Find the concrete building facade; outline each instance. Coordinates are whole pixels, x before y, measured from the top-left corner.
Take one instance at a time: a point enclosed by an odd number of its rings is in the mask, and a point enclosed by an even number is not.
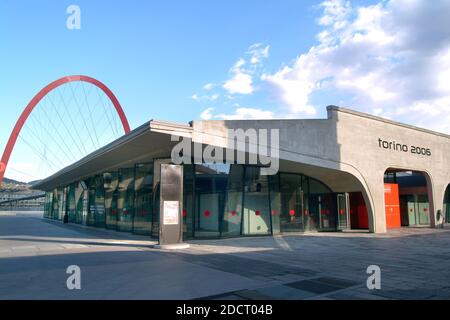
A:
[[[271,234],[286,231],[335,231],[352,228],[355,213],[352,209],[367,215],[355,226],[376,233],[385,233],[390,226],[390,214],[398,217],[398,225],[408,225],[400,215],[401,210],[411,209],[402,207],[399,200],[388,204],[387,191],[391,186],[387,180],[389,176],[420,174],[425,177],[426,205],[418,206],[427,214],[430,227],[437,227],[449,220],[450,212],[448,189],[450,182],[450,136],[346,109],[329,106],[327,119],[281,120],[228,120],[194,121],[187,125],[152,120],[123,137],[39,183],[35,188],[48,192],[47,201],[59,219],[70,210],[76,210],[77,203],[69,210],[68,194],[72,192],[77,199],[84,198],[84,204],[77,207],[87,216],[91,210],[101,207],[99,221],[104,220],[107,227],[108,210],[113,211],[114,203],[119,204],[121,197],[115,199],[109,180],[112,172],[119,172],[115,187],[118,191],[127,179],[121,169],[134,167],[134,186],[141,179],[139,190],[135,187],[133,196],[121,192],[123,197],[133,199],[132,225],[134,230],[134,218],[143,217],[135,211],[142,207],[136,201],[145,202],[145,194],[152,194],[152,202],[159,202],[155,180],[160,164],[172,162],[173,152],[179,142],[173,136],[186,138],[191,143],[192,149],[199,148],[203,151],[209,147],[228,149],[240,141],[245,147],[247,159],[263,144],[270,150],[276,150],[279,166],[279,174],[268,178],[261,178],[261,172],[253,173],[251,168],[259,166],[245,166],[241,174],[238,167],[232,167],[220,174],[228,176],[222,196],[219,178],[213,178],[214,184],[202,186],[205,175],[218,173],[222,169],[216,164],[217,172],[208,171],[208,163],[200,170],[201,163],[192,159],[199,166],[193,169],[193,178],[186,173],[193,168],[185,164],[185,184],[192,179],[198,183],[185,185],[185,201],[182,212],[182,219],[192,219],[191,225],[185,227],[194,234],[202,222],[207,229],[221,229],[220,234],[239,234],[228,231],[234,228],[240,228],[240,235]],[[229,134],[237,130],[278,131],[279,140],[258,141],[256,146],[247,135],[241,137]],[[81,188],[96,176],[104,180],[96,185],[103,185],[103,200],[89,204],[89,186]],[[143,188],[145,177],[138,177],[139,165],[151,164],[153,182]],[[216,224],[202,221],[215,215],[207,206],[220,207]],[[236,217],[240,218],[239,226],[231,227],[231,221]],[[229,178],[236,174],[243,175],[242,181]],[[218,195],[214,197],[207,195],[213,188]],[[359,196],[361,200],[361,206],[354,206]],[[234,203],[233,197],[239,198],[239,204]],[[143,233],[152,233],[150,227]],[[399,188],[394,179],[394,189]],[[328,201],[328,195],[333,195],[332,200]],[[91,199],[96,193],[95,189],[91,194]],[[194,190],[192,196],[186,193]]]

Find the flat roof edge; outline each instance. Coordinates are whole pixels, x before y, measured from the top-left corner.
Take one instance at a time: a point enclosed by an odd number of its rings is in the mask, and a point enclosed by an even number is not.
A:
[[[72,171],[94,159],[119,147],[148,132],[153,132],[167,134],[172,134],[191,137],[193,128],[188,125],[173,122],[151,119],[153,120],[148,121],[142,125],[133,130],[129,133],[120,137],[112,142],[89,154],[72,164],[64,168],[34,185],[31,189],[37,190],[41,190],[43,186],[62,175]]]
[[[167,134],[172,134],[180,136],[185,136],[189,137],[191,136],[193,131],[193,127],[189,125],[182,124],[174,122],[158,120],[152,120],[150,123],[150,131],[155,132]]]
[[[62,169],[50,176],[33,185],[32,190],[42,190],[41,187],[48,183],[59,176],[69,172],[97,157],[114,149],[127,142],[132,140],[146,132],[150,131],[150,124],[153,120],[150,120],[137,128],[132,130],[131,132],[122,136],[108,144],[96,150],[89,154],[72,164]]]
[[[333,105],[327,106],[327,111],[337,111],[335,112],[345,113],[377,121],[406,128],[409,129],[419,131],[430,134],[450,139],[450,135],[443,133],[423,128],[411,125],[406,124],[385,118],[362,112],[346,108]]]

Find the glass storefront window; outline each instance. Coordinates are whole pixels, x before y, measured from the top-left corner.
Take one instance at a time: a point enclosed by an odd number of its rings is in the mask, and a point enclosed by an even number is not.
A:
[[[346,229],[348,223],[345,219],[347,196],[333,193],[326,185],[314,179],[298,173],[281,173],[271,176],[261,175],[261,168],[254,166],[215,164],[184,165],[183,224],[183,235],[185,239],[198,238],[212,238],[278,234],[284,232],[323,231],[332,231]],[[155,180],[153,163],[142,163],[130,168],[123,168],[116,171],[104,173],[65,187],[58,188],[46,194],[44,217],[62,219],[66,211],[70,221],[77,223],[157,237],[159,232],[159,183]]]
[[[184,239],[189,239],[194,237],[193,229],[193,222],[194,216],[193,214],[195,210],[194,201],[194,179],[195,177],[193,169],[193,165],[184,165],[183,172],[184,176],[183,193],[183,209],[182,213],[183,219],[183,235]]]
[[[303,212],[304,230],[302,230],[306,232],[311,231],[317,231],[317,227],[318,217],[313,217],[315,216],[311,214],[310,207],[309,197],[310,191],[310,178],[306,176],[302,175],[302,187],[301,187],[303,191]]]
[[[105,193],[104,188],[103,175],[99,175],[95,177],[95,226],[97,227],[104,228],[105,226]]]
[[[85,200],[84,198],[85,192],[83,187],[81,183],[77,183],[79,184],[76,184],[75,195],[75,223],[79,224],[83,224],[83,218],[85,207],[84,202],[85,204]]]
[[[241,226],[243,210],[242,206],[243,194],[243,183],[244,167],[240,165],[231,165],[230,171],[228,178],[226,189],[226,194],[225,207],[222,225],[222,236],[225,237],[239,236],[241,233]]]
[[[45,204],[44,211],[44,217],[47,218],[53,218],[53,192],[46,192]]]
[[[318,230],[325,231],[337,231],[337,194],[322,194],[318,196],[319,201],[320,229]]]
[[[65,213],[65,188],[63,187],[57,189],[57,214],[56,219],[62,221]]]
[[[88,208],[86,224],[89,226],[95,226],[95,194],[96,190],[95,177],[93,177],[87,180],[88,192]]]
[[[281,173],[280,177],[281,205],[280,220],[280,228],[282,232],[304,231],[303,211],[304,209],[304,191],[302,188],[302,175]]]
[[[89,194],[89,209],[87,219],[87,225],[91,226],[100,227],[105,227],[105,204],[104,193],[103,176],[99,175],[88,180]]]
[[[445,221],[446,223],[450,223],[450,185],[449,185],[446,190],[444,200],[444,205],[443,212],[445,217]]]
[[[105,225],[107,229],[116,230],[117,228],[117,199],[118,177],[118,172],[111,172],[109,173],[105,173],[103,174],[105,194]]]
[[[72,184],[67,187],[67,206],[68,222],[73,224],[76,220],[75,195],[76,184]]]
[[[309,206],[310,226],[310,230],[331,231],[335,231],[337,227],[337,196],[330,191],[325,185],[315,179],[309,178]]]
[[[195,219],[195,237],[203,238],[220,237],[220,222],[223,216],[224,205],[227,185],[227,180],[230,169],[229,165],[220,165],[195,165],[195,202],[196,212]]]
[[[55,220],[58,220],[58,199],[58,189],[54,189],[52,192],[52,196],[51,209],[50,217]]]
[[[119,181],[117,193],[117,230],[119,231],[132,232],[132,225],[134,209],[134,168],[125,168],[123,169],[119,169],[119,175],[118,177]]]
[[[271,219],[270,212],[268,176],[260,175],[260,167],[245,167],[245,174],[243,210],[242,235],[263,235],[271,233]]]
[[[152,228],[151,236],[156,239],[159,238],[159,231],[160,211],[160,184],[159,182],[155,184],[154,185],[154,190],[153,195],[154,193],[153,200],[154,205],[153,207]]]
[[[272,234],[279,234],[281,231],[281,225],[280,216],[282,211],[281,200],[282,202],[282,197],[280,189],[280,174],[276,174],[278,175],[273,175],[269,176],[270,204],[270,212],[272,219]]]
[[[135,213],[133,223],[133,233],[137,234],[150,235],[152,228],[153,204],[153,164],[137,164],[135,170]]]

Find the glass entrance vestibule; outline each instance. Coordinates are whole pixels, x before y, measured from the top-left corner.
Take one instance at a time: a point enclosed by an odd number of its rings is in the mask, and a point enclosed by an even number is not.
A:
[[[270,176],[262,175],[260,167],[243,165],[207,164],[184,165],[183,220],[184,238],[221,238],[245,236],[257,236],[293,232],[336,231],[350,229],[348,194],[334,192],[322,182],[302,174],[282,172]],[[155,180],[157,165],[152,163],[144,163],[112,172],[108,172],[47,192],[44,217],[62,220],[66,211],[69,216],[69,222],[157,237],[159,225],[159,181]]]

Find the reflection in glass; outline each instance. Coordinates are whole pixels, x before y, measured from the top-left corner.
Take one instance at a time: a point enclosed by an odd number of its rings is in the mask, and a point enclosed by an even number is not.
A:
[[[212,238],[277,234],[284,232],[325,231],[345,230],[348,226],[346,199],[345,194],[335,194],[323,183],[299,173],[281,173],[271,176],[261,175],[261,168],[254,166],[215,164],[184,165],[183,222],[183,239],[198,238]],[[144,163],[95,176],[79,182],[55,189],[46,193],[44,217],[61,220],[67,211],[70,223],[80,223],[155,237],[159,237],[159,216],[160,186],[154,178],[154,163]],[[450,196],[447,190],[444,212],[450,219]],[[430,223],[424,215],[419,217],[421,223]]]
[[[243,216],[242,235],[262,235],[271,233],[271,223],[269,199],[268,176],[260,174],[260,167],[245,167],[244,199],[243,208]]]
[[[79,224],[83,224],[83,219],[84,203],[85,201],[84,196],[85,192],[80,182],[76,184],[75,193],[75,223]]]
[[[126,168],[124,169],[119,169],[119,181],[117,193],[117,230],[119,231],[132,232],[132,225],[134,206],[134,168]]]
[[[118,172],[111,172],[109,173],[104,173],[103,178],[104,176],[105,200],[105,216],[106,228],[108,229],[117,230],[117,199],[118,177]]]
[[[226,192],[228,174],[230,169],[230,165],[195,165],[195,196],[196,198],[195,237],[220,237],[220,220],[222,219]]]
[[[95,218],[94,216],[95,222],[95,226],[98,227],[104,228],[105,226],[105,200],[104,196],[105,196],[104,188],[103,175],[99,175],[95,177]]]
[[[194,178],[195,178],[193,170],[193,165],[184,165],[183,171],[184,177],[184,183],[183,188],[184,192],[183,199],[183,209],[182,213],[183,219],[183,235],[184,239],[188,239],[193,238],[194,234],[193,233],[193,221],[194,217],[193,212],[195,211],[194,202]]]
[[[65,213],[65,187],[59,187],[61,188],[57,188],[57,220],[63,220],[63,217]]]
[[[281,174],[280,177],[281,201],[280,226],[282,232],[296,232],[304,230],[303,214],[304,200],[304,192],[302,188],[302,175],[294,174]]]
[[[44,217],[46,218],[53,219],[53,193],[51,190],[50,192],[46,192],[45,204],[44,209]]]
[[[449,185],[446,190],[444,200],[444,204],[443,213],[445,217],[445,222],[448,223],[450,222],[450,185]]]
[[[89,196],[89,209],[87,219],[87,225],[91,226],[100,227],[104,227],[105,225],[104,189],[103,182],[103,178],[102,174],[97,176],[93,177],[88,180]]]
[[[281,225],[280,216],[282,211],[281,200],[282,200],[280,188],[280,174],[276,174],[278,175],[273,175],[269,176],[270,204],[270,212],[272,220],[272,234],[278,234],[281,232],[281,228],[280,223]]]
[[[222,236],[224,237],[239,236],[241,232],[242,211],[243,185],[243,181],[244,167],[240,165],[231,165],[230,174],[229,172],[226,190],[226,196],[225,207],[222,225]]]
[[[325,185],[315,179],[309,178],[309,211],[311,219],[310,230],[314,230],[327,231],[336,230],[337,226],[337,196],[330,191]]]
[[[89,195],[88,202],[88,207],[87,218],[86,222],[88,226],[95,226],[95,196],[96,190],[95,177],[92,177],[87,180],[88,191]]]
[[[133,233],[145,235],[150,235],[152,227],[153,203],[153,164],[137,164],[135,170],[135,213],[133,223]]]
[[[153,204],[153,208],[152,227],[151,236],[154,238],[159,238],[159,231],[160,211],[160,184],[159,182],[152,188],[154,189]]]
[[[73,223],[76,222],[76,215],[75,200],[76,184],[72,184],[67,187],[67,198],[66,203],[67,207],[68,221],[69,223]]]

